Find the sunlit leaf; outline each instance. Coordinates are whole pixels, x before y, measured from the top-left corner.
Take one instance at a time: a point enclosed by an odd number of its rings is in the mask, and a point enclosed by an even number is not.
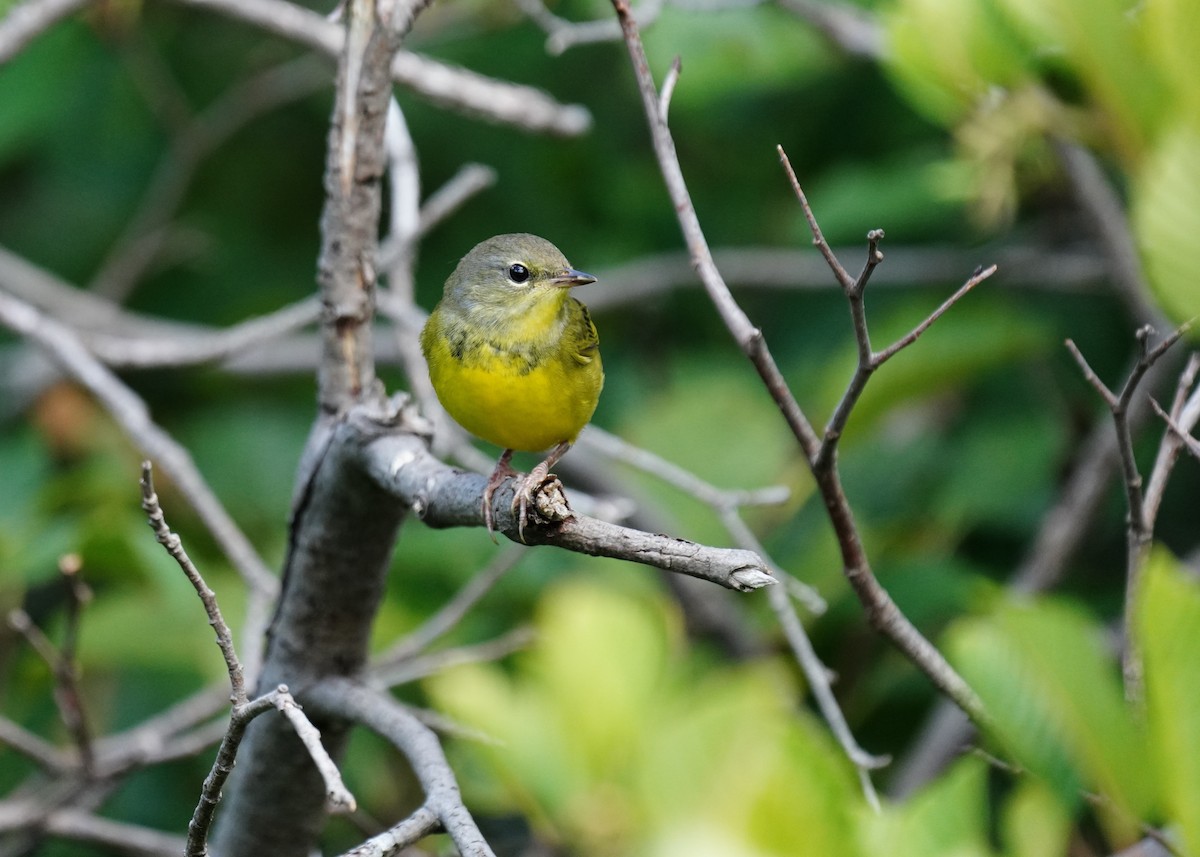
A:
[[[1184,574],[1176,561],[1163,549],[1154,553],[1145,570],[1137,627],[1144,660],[1147,712],[1151,750],[1156,763],[1163,801],[1173,823],[1179,826],[1186,854],[1200,854],[1200,735],[1200,587],[1194,579]]]
[[[1044,783],[1031,777],[1018,778],[1013,792],[1003,807],[1001,819],[1001,829],[1007,857],[1042,857],[1046,855],[1067,853],[1071,830],[1071,818],[1063,804]]]
[[[1046,780],[1067,806],[1079,803],[1081,787],[1103,795],[1106,802],[1100,811],[1110,836],[1120,845],[1137,833],[1137,822],[1153,804],[1153,776],[1145,762],[1145,742],[1124,702],[1113,659],[1104,646],[1102,629],[1073,608],[1057,603],[1006,604],[990,616],[965,620],[948,632],[947,649],[969,683],[977,690],[994,720],[993,729],[1003,748],[1019,764]]]
[[[1193,115],[1200,109],[1200,78],[1196,73],[1196,41],[1200,31],[1200,5],[1191,0],[1156,0],[1141,5],[1140,14],[1144,20],[1144,30],[1147,55],[1170,81],[1174,93]]]
[[[1200,116],[1177,122],[1156,144],[1134,181],[1131,217],[1136,238],[1150,284],[1165,310],[1181,323],[1200,312],[1200,282],[1184,248],[1191,246],[1200,228]]]
[[[1025,64],[1022,45],[989,3],[974,1],[947,3],[936,0],[905,0],[892,7],[885,19],[889,47],[887,69],[916,106],[938,121],[951,125],[977,105],[991,87],[1013,85],[1023,77]]]
[[[976,758],[963,758],[918,794],[902,804],[887,806],[881,815],[869,818],[864,828],[865,854],[888,855],[892,857],[983,857],[992,853],[988,845],[986,762]]]

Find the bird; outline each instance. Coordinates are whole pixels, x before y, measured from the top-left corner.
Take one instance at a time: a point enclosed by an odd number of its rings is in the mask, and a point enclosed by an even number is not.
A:
[[[434,390],[443,407],[466,431],[503,449],[482,496],[482,516],[489,535],[495,542],[492,497],[507,478],[520,476],[510,464],[514,451],[550,452],[516,485],[512,509],[517,513],[519,538],[524,542],[529,507],[539,488],[594,414],[604,381],[597,331],[584,304],[569,293],[571,288],[596,282],[596,277],[572,268],[561,251],[550,241],[530,233],[496,235],[476,245],[461,259],[445,283],[443,295],[422,329],[420,340]]]

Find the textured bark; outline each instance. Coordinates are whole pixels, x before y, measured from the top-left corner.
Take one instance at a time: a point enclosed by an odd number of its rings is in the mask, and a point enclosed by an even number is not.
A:
[[[292,524],[292,539],[286,563],[284,589],[270,636],[259,692],[284,683],[302,700],[305,688],[329,676],[356,676],[365,662],[372,624],[381,598],[394,541],[405,510],[402,504],[382,490],[364,473],[361,456],[368,424],[356,414],[318,427],[308,445],[301,491]],[[307,855],[325,821],[323,783],[285,718],[263,716],[250,725],[219,818],[213,850],[222,857]],[[317,720],[326,747],[336,759],[344,743],[345,728]]]

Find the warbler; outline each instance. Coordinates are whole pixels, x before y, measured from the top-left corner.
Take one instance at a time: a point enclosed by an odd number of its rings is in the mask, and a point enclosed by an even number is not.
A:
[[[583,303],[569,294],[569,288],[595,282],[597,278],[572,268],[560,250],[548,241],[530,233],[498,235],[478,244],[462,258],[446,282],[443,296],[421,332],[421,344],[436,394],[447,411],[465,430],[503,449],[483,494],[482,513],[489,535],[493,534],[492,496],[506,478],[520,476],[509,464],[514,451],[551,451],[516,487],[513,503],[522,542],[530,503],[556,463],[566,452],[595,412],[604,379],[597,332]]]

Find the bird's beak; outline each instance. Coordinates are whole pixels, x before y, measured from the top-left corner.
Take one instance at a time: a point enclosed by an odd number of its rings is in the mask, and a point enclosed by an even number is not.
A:
[[[597,278],[589,274],[572,269],[566,269],[551,279],[550,283],[554,286],[561,288],[569,288],[596,282]]]

